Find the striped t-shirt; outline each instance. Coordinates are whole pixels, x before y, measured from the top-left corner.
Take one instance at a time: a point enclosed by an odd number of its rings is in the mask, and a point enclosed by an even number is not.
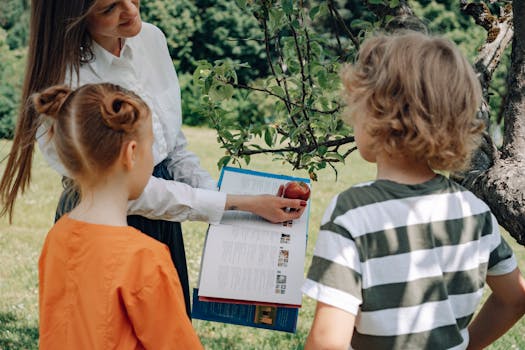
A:
[[[499,275],[509,273],[518,266],[510,248],[500,236],[498,223],[486,204],[467,190],[443,176],[438,175],[426,183],[415,185],[405,185],[386,180],[379,180],[354,186],[336,196],[331,202],[323,218],[312,261],[303,289],[305,294],[319,301],[358,315],[352,337],[352,349],[465,349],[468,343],[467,327],[481,299],[486,275]]]

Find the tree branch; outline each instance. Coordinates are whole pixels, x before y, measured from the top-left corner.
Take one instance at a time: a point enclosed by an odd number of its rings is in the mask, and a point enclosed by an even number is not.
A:
[[[483,45],[475,62],[475,66],[480,74],[480,79],[486,99],[488,99],[488,90],[493,73],[500,62],[503,52],[512,39],[511,66],[509,70],[507,85],[507,93],[503,109],[503,115],[505,120],[504,141],[502,151],[498,152],[489,137],[485,136],[483,143],[474,156],[474,164],[468,172],[461,174],[451,174],[452,177],[485,201],[502,226],[521,244],[525,245],[525,181],[522,175],[525,167],[525,99],[523,87],[525,83],[525,0],[514,0],[511,8],[507,6],[503,7],[500,17],[495,20],[484,3],[467,4],[462,0],[461,6],[469,15],[473,16],[476,22],[487,30],[487,40]],[[489,112],[485,101],[481,111],[485,120],[489,121]],[[483,163],[475,161],[486,157],[488,153],[493,153],[492,161]]]
[[[272,153],[293,152],[302,154],[310,152],[318,148],[313,144],[309,144],[307,145],[301,145],[293,147],[293,146],[281,148],[271,149],[261,149],[243,150],[242,155],[252,155],[257,154]],[[349,136],[347,137],[341,138],[327,141],[319,143],[318,146],[322,146],[331,147],[343,145],[354,142],[354,136]],[[356,149],[355,147],[347,152],[349,154]]]
[[[348,36],[358,51],[360,45],[359,41],[346,25],[345,21],[344,20],[341,16],[337,8],[334,4],[333,0],[328,0],[327,4],[330,13],[337,21],[342,27],[347,36]],[[341,46],[339,39],[339,37],[337,32],[337,30],[335,34],[336,34],[339,45]]]
[[[225,84],[229,84],[235,88],[238,88],[248,90],[261,92],[271,96],[273,96],[286,103],[286,102],[293,106],[317,113],[329,115],[332,115],[340,110],[340,106],[331,110],[324,111],[314,108],[309,107],[290,101],[286,98],[275,93],[265,88],[261,88],[247,85],[240,83],[235,83],[231,81],[227,81],[219,78],[215,78]]]

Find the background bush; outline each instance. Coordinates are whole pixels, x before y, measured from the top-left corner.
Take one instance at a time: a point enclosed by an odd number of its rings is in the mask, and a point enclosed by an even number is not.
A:
[[[204,117],[199,109],[200,92],[194,87],[191,77],[199,60],[213,61],[227,58],[236,63],[246,63],[248,67],[237,71],[239,82],[253,85],[254,80],[263,79],[269,74],[262,34],[256,18],[240,10],[233,0],[141,0],[142,19],[158,26],[166,35],[170,53],[180,78],[183,104],[183,123],[190,125],[208,125],[209,121]],[[25,50],[28,39],[29,0],[1,0],[0,5],[0,138],[12,138],[23,76]],[[477,48],[486,36],[482,29],[475,25],[472,19],[460,13],[458,0],[418,0],[409,2],[417,15],[425,20],[431,32],[445,35],[458,44],[471,60],[475,57]],[[250,96],[236,92],[232,100],[226,103],[228,112],[225,118],[232,118],[242,125],[270,122],[273,111],[273,103],[262,96]],[[355,37],[359,37],[364,24],[374,22],[374,17],[361,0],[334,0],[347,26]],[[344,43],[350,40],[344,28],[333,21],[326,12],[312,23],[316,34],[329,39],[333,44],[333,55],[352,59],[352,52],[339,52],[335,49],[337,38]],[[505,57],[493,78],[490,105],[495,119],[505,91],[505,82],[509,59]],[[325,2],[321,0],[304,1],[312,7]]]

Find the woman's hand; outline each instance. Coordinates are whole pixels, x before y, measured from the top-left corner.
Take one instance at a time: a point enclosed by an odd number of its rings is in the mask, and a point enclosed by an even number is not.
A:
[[[264,195],[232,195],[228,194],[226,199],[225,210],[238,210],[251,212],[262,217],[267,220],[273,223],[278,223],[293,220],[300,218],[306,208],[307,202],[299,199],[289,199],[278,196],[266,194]],[[281,188],[278,192],[282,192]]]

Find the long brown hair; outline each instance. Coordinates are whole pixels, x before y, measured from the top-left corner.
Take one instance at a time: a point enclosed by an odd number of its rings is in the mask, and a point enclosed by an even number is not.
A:
[[[97,0],[32,0],[31,5],[30,36],[25,76],[21,99],[21,103],[12,146],[4,173],[0,182],[0,201],[2,205],[0,216],[8,214],[11,223],[15,200],[19,193],[23,193],[29,185],[31,177],[31,169],[36,133],[39,126],[39,120],[37,112],[32,108],[29,97],[34,93],[50,86],[64,83],[68,68],[71,76],[78,73],[81,64],[92,59],[93,55],[90,48],[91,42],[87,29],[86,18]]]

